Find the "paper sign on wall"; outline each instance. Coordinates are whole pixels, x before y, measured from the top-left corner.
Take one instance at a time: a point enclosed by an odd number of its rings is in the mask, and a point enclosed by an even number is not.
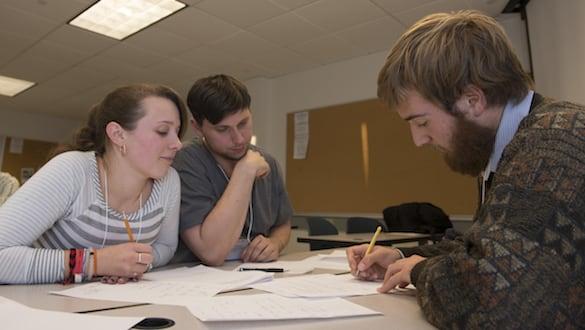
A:
[[[9,152],[11,153],[18,154],[22,154],[23,152],[23,146],[24,140],[21,138],[17,138],[11,137],[10,140]]]
[[[298,112],[294,114],[294,144],[293,159],[305,159],[307,151],[309,138],[309,115],[306,111],[304,112]]]

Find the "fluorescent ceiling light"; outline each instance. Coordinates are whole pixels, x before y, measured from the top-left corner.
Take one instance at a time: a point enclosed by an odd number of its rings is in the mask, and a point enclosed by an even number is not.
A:
[[[17,79],[5,76],[0,75],[0,95],[4,95],[7,96],[12,97],[22,92],[36,84],[33,82]]]
[[[114,38],[120,40],[170,15],[186,6],[184,3],[173,0],[101,0],[73,19],[69,24]]]

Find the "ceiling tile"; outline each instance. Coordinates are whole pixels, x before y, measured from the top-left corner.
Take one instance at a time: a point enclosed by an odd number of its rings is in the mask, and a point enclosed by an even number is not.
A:
[[[270,51],[262,54],[257,57],[255,63],[260,66],[269,69],[272,77],[279,76],[289,73],[304,71],[310,68],[318,66],[319,62],[311,60],[299,54],[285,48],[277,47]]]
[[[15,34],[24,36],[28,38],[37,39],[45,35],[50,31],[56,28],[59,24],[39,16],[8,7],[0,5],[0,31],[13,33]]]
[[[120,43],[99,54],[109,57],[140,67],[147,67],[155,64],[163,60],[163,57],[142,49],[124,43]]]
[[[185,51],[199,45],[196,42],[167,31],[153,27],[148,29],[141,31],[124,41],[124,42],[155,53],[166,56],[171,56]]]
[[[134,76],[136,77],[140,77],[143,81],[153,83],[158,83],[167,85],[175,81],[185,80],[196,76],[204,72],[202,70],[191,66],[183,62],[175,60],[167,60],[142,70],[142,72]]]
[[[248,0],[244,1],[238,0],[206,0],[196,5],[196,7],[214,16],[243,28],[257,24],[273,17],[277,16],[286,12],[286,10],[276,5],[268,0]]]
[[[23,52],[34,44],[35,39],[28,38],[14,34],[0,31],[0,43],[2,46],[2,50],[0,53],[0,72],[1,70],[2,66]]]
[[[29,0],[28,1],[18,0],[3,0],[2,4],[6,6],[21,10],[22,11],[44,17],[58,23],[65,23],[72,19],[87,8],[89,5],[80,2],[68,0],[37,0],[33,1]]]
[[[40,82],[49,79],[68,68],[68,64],[63,62],[48,59],[41,57],[35,57],[28,55],[22,55],[8,63],[8,64],[2,67],[2,73],[15,78],[27,80],[35,82]]]
[[[382,8],[388,13],[391,14],[408,10],[413,9],[422,5],[435,1],[436,0],[370,0],[374,3],[378,5]]]
[[[274,18],[249,28],[249,31],[252,32],[265,39],[284,46],[301,43],[325,34],[326,32],[322,29],[309,22],[293,13],[288,13]]]
[[[221,71],[210,72],[206,75],[212,75],[220,73],[231,75],[242,81],[249,79],[255,78],[261,76],[269,76],[270,73],[266,70],[253,64],[242,62],[237,61],[231,62],[223,66]]]
[[[395,17],[402,22],[405,26],[409,27],[417,21],[422,18],[430,14],[440,12],[447,12],[461,10],[466,9],[470,9],[468,3],[464,0],[438,0],[406,11],[395,14]]]
[[[343,29],[381,17],[387,14],[369,1],[339,0],[322,0],[301,8],[295,11],[298,15],[319,26],[329,31],[337,31]]]
[[[189,7],[157,23],[155,27],[174,33],[190,40],[194,43],[207,43],[215,41],[236,33],[241,30],[235,26],[195,8]]]
[[[228,53],[242,59],[253,62],[255,58],[263,53],[274,49],[276,45],[257,36],[251,33],[243,31],[213,44],[212,47]]]
[[[51,42],[75,49],[77,51],[91,55],[92,55],[102,50],[112,46],[119,42],[111,38],[69,25],[64,25],[53,31],[44,39]]]
[[[308,57],[318,61],[323,64],[337,61],[365,54],[365,52],[353,47],[348,42],[330,34],[329,36],[314,39],[305,43],[293,46],[291,48]]]
[[[174,59],[187,63],[192,66],[196,67],[205,71],[211,71],[220,69],[224,63],[227,63],[236,61],[236,57],[225,53],[225,52],[205,46],[188,51],[174,57]]]
[[[79,68],[80,67],[90,70],[101,72],[112,75],[123,76],[136,76],[143,68],[128,63],[120,60],[104,56],[95,56],[79,64]]]
[[[52,86],[77,91],[77,92],[87,90],[105,82],[110,81],[116,78],[114,75],[101,72],[80,67],[75,67],[58,75],[46,82]]]
[[[496,16],[502,13],[502,11],[510,0],[467,0],[471,8],[477,10],[481,11],[491,16]]]
[[[307,5],[316,1],[318,0],[270,0],[274,3],[284,8],[289,9],[289,10],[298,8]]]
[[[37,43],[26,51],[22,56],[29,56],[39,58],[43,58],[56,61],[63,62],[71,66],[77,64],[83,60],[88,56],[70,47],[66,47],[44,40]]]
[[[391,47],[404,31],[405,27],[398,21],[390,17],[384,17],[379,19],[356,26],[347,30],[342,31],[336,34],[339,37],[347,41],[355,46],[359,47],[368,52],[373,52],[390,49]]]

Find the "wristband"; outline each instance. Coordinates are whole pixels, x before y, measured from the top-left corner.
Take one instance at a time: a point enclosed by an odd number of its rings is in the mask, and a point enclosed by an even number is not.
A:
[[[75,265],[73,270],[74,280],[75,283],[81,283],[83,280],[83,272],[84,258],[84,254],[82,249],[78,249],[76,252],[75,257]]]

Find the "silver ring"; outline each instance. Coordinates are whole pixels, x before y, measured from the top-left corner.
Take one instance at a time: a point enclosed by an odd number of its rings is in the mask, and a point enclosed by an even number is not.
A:
[[[153,267],[152,263],[149,263],[147,266],[147,268],[145,272],[150,272],[148,271],[152,270]]]
[[[138,263],[141,264],[142,264],[142,253],[138,253]]]

